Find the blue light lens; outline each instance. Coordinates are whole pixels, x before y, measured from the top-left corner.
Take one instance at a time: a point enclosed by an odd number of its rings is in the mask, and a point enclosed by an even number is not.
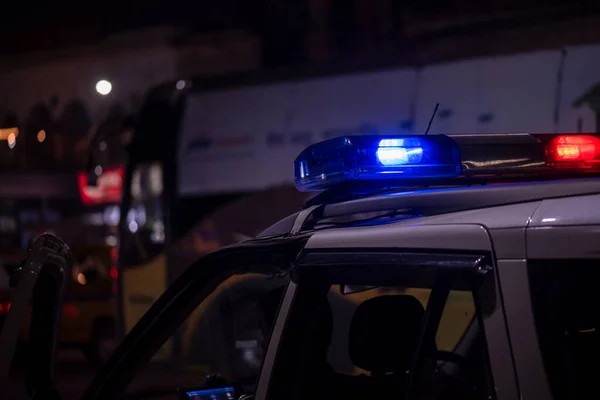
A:
[[[382,165],[387,166],[413,164],[417,164],[422,161],[423,150],[420,146],[420,141],[416,138],[408,138],[406,139],[383,139],[379,142],[379,146],[376,154],[379,161]]]
[[[321,191],[341,183],[352,181],[389,180],[396,181],[399,185],[409,180],[421,179],[457,177],[461,170],[458,149],[454,141],[445,135],[414,136],[397,137],[381,136],[350,136],[340,137],[312,145],[300,154],[295,162],[295,180],[297,188],[301,191]]]

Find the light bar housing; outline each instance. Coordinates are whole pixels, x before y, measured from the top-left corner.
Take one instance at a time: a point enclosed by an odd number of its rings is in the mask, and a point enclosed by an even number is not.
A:
[[[367,184],[375,188],[417,186],[440,184],[466,184],[470,181],[476,180],[480,182],[522,178],[528,179],[576,176],[593,172],[600,173],[600,136],[591,134],[466,134],[454,135],[343,136],[315,144],[309,147],[298,156],[294,163],[295,183],[300,191],[322,191],[337,186],[353,184]]]

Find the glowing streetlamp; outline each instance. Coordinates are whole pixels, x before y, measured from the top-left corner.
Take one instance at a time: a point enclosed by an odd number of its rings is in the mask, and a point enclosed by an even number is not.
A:
[[[97,92],[101,95],[105,96],[109,94],[112,90],[112,85],[109,81],[105,80],[101,80],[97,82],[95,87]]]

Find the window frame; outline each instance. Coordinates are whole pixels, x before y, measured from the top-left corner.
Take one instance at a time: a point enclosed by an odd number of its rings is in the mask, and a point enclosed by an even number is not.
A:
[[[149,309],[120,344],[83,394],[82,400],[107,400],[117,398],[124,393],[127,387],[165,343],[169,340],[197,307],[204,300],[221,284],[234,275],[252,273],[271,275],[287,271],[307,241],[309,235],[298,235],[291,237],[281,237],[248,241],[223,248],[199,259],[184,272]]]

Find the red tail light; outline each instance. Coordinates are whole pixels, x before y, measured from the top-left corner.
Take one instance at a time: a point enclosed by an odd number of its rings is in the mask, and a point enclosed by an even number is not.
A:
[[[11,304],[10,302],[6,303],[0,303],[0,313],[6,313],[10,310]]]
[[[117,294],[118,290],[117,283],[118,275],[118,271],[117,267],[118,263],[118,250],[115,246],[111,250],[111,257],[113,265],[110,269],[110,276],[113,281],[112,286],[113,293]]]

